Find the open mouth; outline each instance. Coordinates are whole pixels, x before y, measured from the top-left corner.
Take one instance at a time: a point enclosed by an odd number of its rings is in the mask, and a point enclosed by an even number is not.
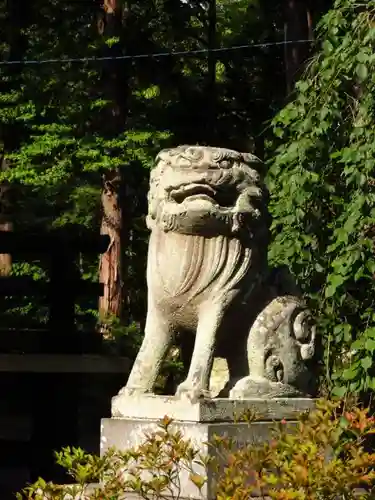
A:
[[[213,188],[207,185],[203,184],[190,184],[181,187],[177,189],[173,189],[170,193],[171,198],[177,203],[181,203],[187,200],[191,201],[195,199],[206,200],[216,204],[215,198],[216,192]]]

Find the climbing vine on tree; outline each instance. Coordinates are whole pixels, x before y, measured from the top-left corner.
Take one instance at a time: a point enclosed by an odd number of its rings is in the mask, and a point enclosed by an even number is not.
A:
[[[310,63],[304,75],[297,84],[294,98],[274,119],[272,123],[275,137],[271,148],[273,157],[269,160],[269,180],[274,239],[270,251],[272,263],[289,265],[320,315],[320,328],[323,335],[325,371],[330,387],[337,396],[343,396],[348,392],[361,393],[375,388],[375,373],[373,359],[375,348],[375,250],[374,246],[375,224],[375,51],[375,0],[336,0],[334,7],[322,19],[317,30],[319,50]]]

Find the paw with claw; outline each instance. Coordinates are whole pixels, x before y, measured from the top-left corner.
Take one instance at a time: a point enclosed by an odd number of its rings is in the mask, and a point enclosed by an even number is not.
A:
[[[147,390],[141,387],[129,387],[125,386],[119,391],[119,395],[125,396],[128,397],[135,397],[144,395],[149,394],[151,394],[151,391],[147,391]]]
[[[205,390],[201,387],[197,385],[193,385],[185,381],[178,386],[176,393],[176,397],[182,399],[187,399],[192,403],[196,403],[200,399],[209,398],[210,394],[208,390]]]

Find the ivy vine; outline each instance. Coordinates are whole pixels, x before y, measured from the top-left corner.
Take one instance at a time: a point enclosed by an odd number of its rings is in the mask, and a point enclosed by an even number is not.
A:
[[[360,393],[375,389],[375,307],[375,251],[374,247],[375,219],[375,0],[336,0],[334,8],[323,17],[317,29],[318,52],[310,62],[304,75],[297,84],[294,98],[273,120],[274,139],[271,148],[268,179],[271,195],[272,228],[274,237],[270,252],[270,259],[275,265],[287,264],[297,278],[318,314],[324,345],[324,378],[335,395],[343,397],[348,393]]]

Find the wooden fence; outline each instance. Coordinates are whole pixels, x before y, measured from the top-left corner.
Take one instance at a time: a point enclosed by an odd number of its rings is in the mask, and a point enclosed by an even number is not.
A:
[[[79,342],[75,334],[75,305],[79,296],[90,294],[98,297],[102,295],[103,287],[101,283],[93,283],[82,279],[78,266],[78,259],[81,254],[97,255],[105,252],[109,243],[109,236],[78,232],[73,229],[69,231],[54,231],[43,233],[28,233],[0,232],[0,254],[11,254],[13,258],[29,261],[37,258],[41,258],[47,261],[49,276],[48,281],[34,279],[29,277],[17,276],[0,276],[0,297],[10,296],[14,297],[38,297],[46,302],[49,307],[49,322],[47,330],[53,335],[45,335],[44,341],[41,347],[45,352],[77,352]]]
[[[67,478],[54,463],[53,450],[59,450],[64,446],[82,446],[92,452],[99,452],[100,418],[109,414],[111,397],[123,382],[129,367],[129,362],[126,358],[100,355],[101,337],[96,331],[81,333],[76,329],[75,306],[80,297],[90,295],[97,301],[103,292],[103,285],[82,280],[78,264],[80,255],[85,254],[97,255],[105,252],[110,241],[107,236],[78,232],[73,228],[69,231],[57,231],[33,233],[0,232],[0,254],[11,254],[13,258],[24,261],[42,259],[48,263],[48,280],[35,280],[29,277],[17,276],[0,276],[0,302],[11,296],[14,304],[26,297],[37,297],[49,307],[49,319],[44,328],[27,327],[22,329],[9,327],[3,328],[0,321],[0,389],[2,393],[0,410],[0,499],[13,498],[10,493],[19,489],[28,481],[34,481],[40,476],[50,480],[65,482]]]

